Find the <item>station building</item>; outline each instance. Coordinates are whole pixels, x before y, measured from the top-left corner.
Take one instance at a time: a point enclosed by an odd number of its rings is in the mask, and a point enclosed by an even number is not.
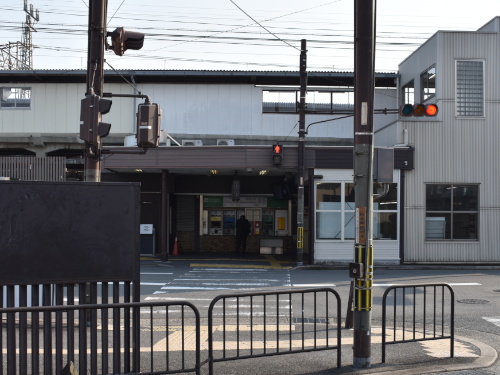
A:
[[[154,254],[171,251],[175,240],[181,252],[204,252],[235,251],[235,219],[244,214],[252,225],[252,233],[248,240],[248,251],[256,253],[293,253],[295,248],[297,163],[299,72],[122,71],[118,73],[106,72],[105,91],[115,94],[146,94],[163,109],[160,147],[140,154],[135,144],[136,119],[135,112],[142,98],[114,98],[111,110],[102,120],[112,124],[110,135],[102,140],[110,154],[104,155],[102,181],[141,181],[141,221],[154,231],[154,241],[146,252]],[[353,73],[309,72],[308,77],[305,160],[306,174],[306,256],[310,262],[348,261],[352,253],[353,219],[352,172],[353,106]],[[0,113],[2,156],[9,157],[65,158],[68,179],[82,180],[82,144],[79,138],[79,109],[85,90],[85,71],[3,71],[0,76],[4,99]],[[400,170],[412,168],[413,148],[402,146],[394,149],[394,182],[389,193],[391,204],[377,206],[377,236],[386,244],[385,259],[399,261],[398,209],[397,201]],[[377,92],[376,107],[382,109],[393,108],[397,102],[397,74],[380,72],[376,77]],[[398,118],[395,114],[376,116],[376,126],[382,128]],[[272,147],[275,143],[283,146],[282,163],[273,163]]]

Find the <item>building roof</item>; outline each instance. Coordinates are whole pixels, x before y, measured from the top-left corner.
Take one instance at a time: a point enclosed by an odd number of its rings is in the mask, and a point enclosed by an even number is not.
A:
[[[296,86],[300,85],[300,76],[299,71],[213,71],[191,70],[120,70],[116,71],[105,70],[105,83],[121,83],[126,81],[138,83],[182,83],[233,84],[276,85],[287,85]],[[85,83],[87,70],[38,70],[0,70],[0,84],[50,83]],[[308,86],[329,86],[352,87],[354,83],[354,72],[316,71],[308,72]],[[375,83],[377,87],[396,87],[397,73],[375,73]]]

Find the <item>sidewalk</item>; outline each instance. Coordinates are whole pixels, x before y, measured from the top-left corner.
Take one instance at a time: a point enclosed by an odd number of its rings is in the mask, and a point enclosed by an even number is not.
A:
[[[352,353],[349,349],[344,351],[343,368],[337,373],[362,374],[392,374],[399,375],[430,374],[446,372],[456,372],[466,374],[485,374],[489,372],[476,372],[480,369],[485,369],[495,363],[498,355],[495,349],[488,345],[473,339],[457,336],[455,339],[454,358],[449,358],[450,350],[449,340],[442,340],[386,345],[386,363],[381,364],[381,345],[374,343],[372,347],[372,367],[368,369],[355,369],[348,365],[352,360]],[[380,328],[374,327],[372,332],[376,333]],[[346,341],[350,338],[346,337]]]

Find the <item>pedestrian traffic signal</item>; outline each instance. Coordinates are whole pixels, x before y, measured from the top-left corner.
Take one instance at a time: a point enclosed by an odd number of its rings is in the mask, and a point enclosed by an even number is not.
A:
[[[158,147],[159,143],[161,123],[161,112],[159,104],[147,102],[148,103],[139,104],[137,115],[137,131],[136,135],[137,139],[137,145],[140,147]]]
[[[123,56],[124,52],[128,49],[139,50],[143,47],[144,39],[145,35],[142,33],[130,31],[126,31],[123,27],[120,27],[111,32],[106,35],[110,36],[112,41],[111,48],[116,55]]]
[[[405,104],[400,107],[399,112],[400,116],[405,117],[409,117],[413,116],[418,117],[426,116],[428,117],[432,117],[436,116],[439,110],[437,104],[416,104],[414,105],[410,104]]]
[[[101,122],[102,114],[105,114],[109,112],[112,104],[112,101],[108,99],[104,99],[92,93],[81,100],[80,131],[80,138],[86,142],[95,144],[97,141],[97,137],[106,137],[110,133],[111,124]]]
[[[273,158],[272,160],[274,165],[278,166],[282,164],[283,158],[283,146],[279,144],[276,144],[272,146],[273,148]]]

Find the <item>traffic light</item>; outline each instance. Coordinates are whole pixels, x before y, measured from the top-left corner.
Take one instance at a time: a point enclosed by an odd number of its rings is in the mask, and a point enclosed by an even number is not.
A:
[[[124,52],[128,49],[139,50],[143,47],[144,39],[145,35],[142,33],[130,31],[126,31],[123,27],[119,27],[112,32],[108,32],[107,35],[111,37],[112,43],[111,47],[116,55],[123,56]]]
[[[272,146],[272,154],[273,152],[272,159],[273,165],[278,166],[279,166],[282,164],[283,158],[283,146],[279,144],[276,144]]]
[[[104,99],[92,93],[81,100],[80,132],[80,138],[86,142],[95,144],[97,141],[97,137],[106,137],[110,133],[111,124],[101,122],[102,114],[105,114],[109,112],[112,104],[112,101],[108,99]]]
[[[405,104],[400,107],[399,112],[400,116],[405,117],[415,116],[416,117],[420,117],[424,116],[429,117],[435,117],[438,113],[439,110],[437,104],[413,104],[415,105],[409,104]]]
[[[139,104],[137,115],[137,145],[140,147],[158,147],[160,135],[161,121],[161,112],[159,104],[146,102],[148,103]]]

